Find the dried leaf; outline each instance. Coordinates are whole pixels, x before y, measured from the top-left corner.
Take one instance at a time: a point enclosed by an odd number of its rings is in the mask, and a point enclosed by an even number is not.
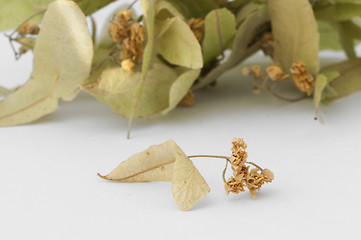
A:
[[[204,38],[202,43],[203,57],[205,63],[206,63],[213,59],[222,54],[225,49],[229,46],[235,34],[236,30],[236,25],[235,16],[229,10],[225,9],[218,9],[214,10],[207,15],[205,19],[205,31]]]
[[[234,67],[241,62],[259,50],[261,46],[257,42],[251,45],[250,44],[254,39],[254,31],[269,21],[269,18],[264,4],[256,4],[251,2],[241,9],[237,16],[237,20],[241,18],[240,22],[236,21],[239,26],[236,32],[232,45],[232,51],[230,55],[226,61],[211,70],[205,77],[201,78],[198,82],[193,88],[198,89],[206,86],[215,81],[219,77],[226,71]]]
[[[184,97],[186,95],[196,79],[197,79],[200,73],[200,70],[189,70],[179,75],[172,85],[169,91],[169,107],[162,111],[162,115],[167,113],[176,107],[178,104]]]
[[[314,93],[313,103],[316,111],[316,115],[319,117],[320,117],[318,111],[319,113],[319,105],[322,101],[323,93],[324,90],[331,81],[338,77],[339,77],[339,73],[335,71],[333,72],[331,72],[321,73],[317,75]]]
[[[310,74],[315,75],[319,72],[319,61],[318,57],[319,35],[317,27],[317,23],[313,14],[312,8],[308,0],[299,0],[295,1],[283,0],[269,0],[267,3],[272,25],[272,31],[275,43],[274,44],[274,54],[275,62],[279,62],[285,71],[289,70],[292,64],[296,61],[302,61],[306,64],[307,70]]]
[[[343,97],[361,89],[361,83],[360,79],[361,71],[361,59],[354,59],[339,63],[323,68],[321,72],[330,72],[335,71],[339,73],[339,77],[338,77],[331,81],[323,93],[321,102],[327,103],[337,98]]]
[[[42,29],[36,42],[34,50],[34,69],[30,80],[23,86],[0,103],[0,125],[14,125],[28,123],[54,111],[58,106],[58,98],[68,102],[75,97],[79,89],[80,83],[88,76],[93,52],[93,48],[91,38],[85,20],[85,16],[74,2],[70,1],[57,1],[49,5],[49,6],[42,23]]]
[[[334,50],[342,50],[342,47],[340,43],[340,38],[338,30],[336,25],[332,23],[324,21],[317,21],[318,25],[318,28],[320,35],[319,49],[322,50],[329,50],[327,49]]]
[[[179,151],[180,152],[176,152],[176,158],[174,166],[173,174],[172,179],[172,190],[173,196],[180,210],[185,211],[189,210],[192,206],[202,199],[210,192],[210,188],[204,179],[196,168],[192,162],[184,153]]]
[[[142,152],[135,154],[122,163],[109,174],[103,177],[108,180],[112,180],[126,182],[137,182],[160,181],[172,181],[172,174],[176,157],[175,153],[181,151],[174,141],[170,140],[158,145],[154,145]]]
[[[161,22],[156,22],[155,28],[158,30],[158,34],[156,35],[155,46],[157,52],[161,54],[169,63],[193,69],[198,69],[203,66],[203,62],[202,51],[199,43],[195,36],[188,25],[185,21],[178,17],[174,17]]]
[[[0,31],[14,29],[24,22],[28,18],[41,11],[46,9],[50,3],[54,2],[56,0],[0,0]],[[89,15],[101,8],[114,1],[115,0],[96,0],[98,1],[90,0],[83,0],[79,1],[79,5],[83,12],[87,15]],[[39,16],[35,17],[30,20],[31,23],[39,23],[42,17],[42,13]]]
[[[188,210],[195,204],[207,195],[210,190],[208,185],[190,160],[173,140],[170,140],[159,145],[154,145],[142,152],[135,154],[121,164],[109,174],[101,177],[110,180],[125,182],[137,182],[160,181],[172,181],[172,188],[173,196],[179,208],[184,211]]]
[[[181,0],[183,1],[175,0],[167,0],[170,2],[179,9],[179,10],[187,19],[194,18],[200,18],[204,17],[211,11],[215,9],[219,8],[219,6],[216,0]]]
[[[352,1],[339,1],[339,0],[335,2],[337,3],[331,4],[321,4],[314,6],[313,10],[315,15],[317,19],[321,20],[334,22],[339,21],[344,21],[349,20],[355,17],[361,16],[361,2],[356,0]]]
[[[99,78],[97,83],[84,86],[85,89],[96,98],[104,103],[112,106],[114,112],[127,117],[131,116],[134,102],[136,97],[135,93],[141,81],[141,72],[133,72],[125,70],[120,67],[116,67],[104,71]],[[177,78],[177,74],[172,69],[161,63],[154,63],[149,70],[146,78],[144,90],[138,100],[139,105],[133,113],[133,117],[143,117],[153,115],[169,107],[169,92],[172,85]]]

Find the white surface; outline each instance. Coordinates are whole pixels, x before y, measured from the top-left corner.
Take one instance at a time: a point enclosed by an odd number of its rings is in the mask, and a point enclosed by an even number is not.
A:
[[[109,108],[82,92],[72,103],[62,103],[58,111],[30,125],[1,128],[0,133],[0,222],[0,239],[49,239],[54,240],[87,239],[297,239],[356,239],[359,233],[361,211],[359,205],[361,199],[359,170],[361,166],[361,155],[359,147],[361,132],[359,125],[361,118],[360,110],[361,92],[336,101],[321,111],[325,125],[313,120],[314,114],[311,100],[292,103],[279,101],[267,93],[253,95],[250,81],[241,79],[238,69],[223,76],[217,87],[196,93],[196,105],[191,108],[179,108],[165,116],[134,121],[131,140],[125,140],[127,120],[113,114]],[[207,154],[230,155],[231,139],[236,136],[245,138],[248,144],[249,159],[275,172],[275,181],[264,186],[253,201],[247,192],[237,195],[225,196],[221,177],[224,161],[216,159],[194,159],[195,164],[211,188],[211,193],[188,212],[180,212],[172,198],[170,183],[123,183],[106,181],[96,176],[98,172],[106,174],[128,157],[154,144],[158,144],[173,138],[187,154]],[[31,71],[30,56],[17,63],[8,60],[12,56],[4,37],[0,37],[0,63],[2,75],[0,85],[10,86],[27,78]],[[343,56],[335,54],[333,58]]]

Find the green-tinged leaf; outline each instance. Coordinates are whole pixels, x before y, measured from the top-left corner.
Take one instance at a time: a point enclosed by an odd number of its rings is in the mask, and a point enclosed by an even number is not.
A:
[[[341,44],[346,55],[349,59],[353,59],[357,58],[357,56],[354,47],[355,47],[355,43],[353,39],[347,37],[344,33],[344,29],[340,26],[339,25],[339,30],[340,40]]]
[[[341,42],[337,26],[334,24],[328,22],[322,21],[317,21],[318,25],[318,28],[320,35],[319,49],[322,50],[342,50]]]
[[[282,68],[286,71],[288,71],[294,62],[300,60],[304,62],[309,73],[315,76],[319,71],[319,61],[318,57],[319,43],[319,34],[317,24],[313,14],[312,8],[308,0],[299,0],[295,1],[283,0],[270,0],[267,2],[272,26],[272,31],[274,38],[274,57],[275,61],[281,64]]]
[[[254,39],[255,33],[262,25],[266,24],[269,20],[265,5],[261,5],[252,3],[249,3],[248,5],[241,9],[238,15],[242,16],[246,15],[242,21],[236,32],[232,45],[232,51],[230,55],[226,61],[214,68],[204,77],[199,79],[199,81],[194,85],[193,89],[197,89],[202,88],[212,83],[226,71],[234,67],[259,50],[261,46],[260,42]]]
[[[219,6],[216,0],[181,0],[183,1],[175,0],[167,0],[170,2],[176,7],[177,7],[184,17],[185,16],[187,19],[192,18],[200,18],[204,17],[211,11],[215,9],[219,8]]]
[[[177,17],[175,17],[159,22],[157,21],[155,26],[159,33],[156,36],[155,47],[158,53],[160,53],[169,63],[193,69],[200,69],[203,65],[202,51],[199,43],[195,36],[186,22],[181,19]]]
[[[35,45],[34,52],[34,69],[30,80],[23,86],[0,103],[0,125],[14,125],[28,123],[54,111],[58,106],[58,99],[69,101],[75,97],[79,89],[79,85],[89,74],[93,50],[91,38],[85,21],[85,17],[78,6],[73,1],[57,1],[49,5],[48,9],[44,16],[40,33]]]
[[[349,21],[345,21],[341,22],[338,23],[340,28],[342,29],[342,32],[343,36],[347,38],[361,40],[361,18],[354,18]]]
[[[200,73],[200,70],[188,70],[190,71],[186,71],[178,76],[178,77],[172,85],[169,92],[169,107],[162,111],[162,115],[167,113],[176,107],[178,104],[184,97],[192,86],[194,82],[198,77]]]
[[[203,59],[205,63],[206,63],[213,59],[222,54],[225,49],[229,46],[235,34],[236,30],[236,24],[235,17],[229,10],[225,9],[218,9],[214,10],[207,15],[205,19],[205,32],[202,44],[203,55]]]
[[[34,7],[32,3],[28,0],[0,0],[0,31],[3,31],[17,28],[21,24],[27,19],[35,14],[42,11],[42,9],[38,9]],[[29,23],[39,23],[41,19],[40,15],[31,19]]]
[[[143,91],[138,100],[138,106],[133,114],[132,112],[133,104],[136,97],[135,93],[141,81],[141,72],[133,72],[125,70],[120,67],[109,69],[104,71],[99,78],[97,83],[92,85],[84,86],[85,89],[96,98],[104,103],[112,106],[113,111],[123,116],[129,117],[132,113],[134,118],[149,116],[160,112],[168,107],[169,103],[169,92],[172,85],[177,78],[176,73],[170,68],[160,63],[154,63],[148,72],[146,82],[145,80]]]
[[[328,72],[337,71],[340,75],[340,76],[331,81],[328,85],[329,88],[324,90],[326,91],[322,95],[321,103],[322,102],[326,103],[335,99],[346,96],[352,93],[361,89],[361,82],[360,78],[361,74],[361,59],[354,59],[343,62],[339,63],[323,68],[321,72]]]
[[[357,2],[359,3],[339,3],[333,4],[317,5],[312,9],[314,9],[314,13],[317,19],[327,21],[344,21],[352,19],[352,18],[361,16],[361,3]]]
[[[0,31],[3,31],[17,28],[21,24],[27,19],[32,16],[36,14],[45,10],[49,4],[56,0],[0,0]],[[101,8],[114,1],[114,0],[81,0],[77,1],[80,7],[85,14],[89,15]],[[43,15],[41,13],[40,15],[30,19],[30,23],[39,24]]]
[[[316,110],[316,114],[318,115],[319,104],[322,102],[323,91],[331,81],[340,76],[341,75],[337,72],[335,71],[333,72],[329,72],[321,73],[317,75],[315,88],[314,93],[313,103]]]
[[[182,19],[184,19],[184,17],[180,11],[171,3],[169,1],[161,0],[163,1],[158,1],[156,5],[156,18],[159,20],[164,20],[168,18],[176,16]]]

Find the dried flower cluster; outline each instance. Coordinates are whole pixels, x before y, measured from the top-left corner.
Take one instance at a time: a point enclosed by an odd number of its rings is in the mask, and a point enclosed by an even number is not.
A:
[[[38,25],[32,24],[31,24],[27,21],[19,27],[17,31],[20,36],[23,37],[27,35],[37,35],[39,33],[40,29]]]
[[[117,16],[110,24],[109,29],[109,33],[112,37],[113,41],[121,45],[121,51],[120,55],[121,65],[123,69],[127,70],[131,70],[135,67],[136,63],[141,63],[144,46],[144,26],[135,21],[133,14],[129,9],[125,11],[120,11]]]
[[[314,85],[314,79],[312,75],[307,72],[306,67],[304,62],[300,61],[295,61],[292,65],[291,69],[292,77],[296,85],[300,90],[304,92],[309,96],[313,93],[312,92]]]
[[[190,28],[199,42],[202,40],[204,32],[204,20],[201,18],[192,18],[188,20],[188,24]]]
[[[261,42],[261,48],[265,55],[273,57],[274,51],[274,39],[272,33],[267,32],[262,35]]]
[[[256,165],[247,161],[248,155],[246,151],[247,146],[243,140],[239,138],[234,138],[232,141],[232,145],[231,152],[232,150],[232,155],[229,159],[233,171],[233,175],[225,183],[225,188],[227,195],[231,192],[237,194],[245,191],[245,187],[249,189],[251,197],[255,199],[256,190],[260,190],[263,184],[271,182],[274,178],[273,174],[270,170],[266,169],[262,169]],[[250,171],[250,164],[256,167]]]
[[[266,69],[267,74],[271,80],[276,81],[281,81],[289,77],[289,74],[287,74],[282,70],[281,66],[277,63],[272,63],[274,64],[270,64]]]

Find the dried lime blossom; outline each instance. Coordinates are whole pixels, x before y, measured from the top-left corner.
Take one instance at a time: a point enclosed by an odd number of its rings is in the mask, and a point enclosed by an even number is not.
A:
[[[201,41],[204,33],[204,20],[201,18],[192,18],[188,20],[188,24],[193,33],[199,42]]]
[[[28,22],[26,22],[20,26],[17,30],[18,34],[22,37],[29,34],[30,35],[37,35],[39,33],[40,29],[38,25],[31,24]]]
[[[231,152],[232,150],[232,155],[229,159],[233,171],[233,175],[225,182],[225,190],[227,194],[232,193],[237,194],[245,191],[246,186],[250,192],[251,197],[255,200],[255,194],[256,190],[260,190],[263,184],[271,182],[274,178],[273,174],[270,170],[261,168],[255,164],[247,161],[248,155],[246,151],[247,146],[243,140],[239,138],[234,138],[232,141],[232,145]],[[250,165],[256,166],[250,170]]]
[[[114,42],[118,43],[121,47],[120,57],[122,68],[126,70],[131,70],[135,67],[136,63],[141,63],[144,47],[144,26],[136,22],[130,9],[125,11],[120,11],[117,16],[110,24],[109,28],[109,32]]]
[[[266,69],[267,74],[271,80],[276,81],[281,81],[289,77],[289,74],[287,74],[282,70],[281,66],[277,63],[272,63],[274,64],[270,64]]]
[[[261,48],[265,55],[273,57],[274,49],[274,39],[272,33],[267,33],[269,32],[262,34],[261,43]]]
[[[306,93],[309,97],[311,95],[313,90],[314,84],[314,77],[310,74],[307,72],[306,67],[304,62],[300,61],[297,61],[292,64],[291,68],[290,72],[291,70],[292,77],[296,85],[301,91]]]

